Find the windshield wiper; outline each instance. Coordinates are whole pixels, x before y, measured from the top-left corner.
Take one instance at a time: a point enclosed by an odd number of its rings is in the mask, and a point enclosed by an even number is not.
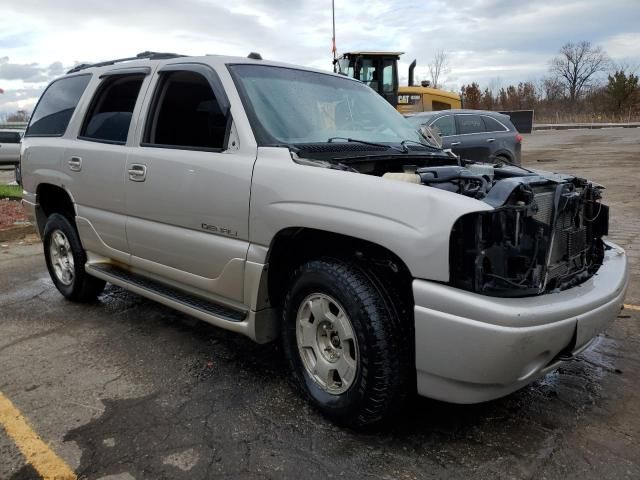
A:
[[[430,149],[434,151],[440,151],[443,149],[432,145],[413,140],[409,139],[406,139],[399,143],[403,147],[404,151],[408,152],[409,150],[407,146],[405,145],[408,143],[419,145]]]
[[[387,145],[379,143],[371,142],[363,140],[355,139],[347,137],[331,137],[327,139],[327,143],[333,143],[334,140],[343,140],[347,142],[354,143],[358,143],[371,146],[380,147],[387,149],[390,148],[403,153],[407,153],[409,151],[404,146],[401,150],[391,145]]]
[[[496,165],[505,164],[505,163],[509,165],[520,169],[526,171],[526,172],[535,174],[537,172],[534,172],[534,171],[517,164],[512,162],[501,156],[499,160],[498,159],[495,155],[491,155],[490,159],[497,162],[494,166]]]

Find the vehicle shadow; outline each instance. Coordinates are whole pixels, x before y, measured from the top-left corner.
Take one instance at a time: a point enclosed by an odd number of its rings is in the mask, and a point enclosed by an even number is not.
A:
[[[457,479],[478,468],[498,469],[518,477],[536,469],[560,437],[575,428],[579,417],[599,400],[599,378],[587,362],[575,362],[502,399],[475,405],[455,405],[410,395],[403,407],[383,423],[357,430],[336,426],[307,404],[292,385],[279,342],[259,346],[248,339],[195,320],[133,294],[110,287],[95,308],[112,310],[112,324],[105,328],[119,339],[99,346],[108,355],[126,359],[126,363],[137,367],[136,378],[143,378],[152,393],[138,398],[103,398],[104,413],[88,423],[68,432],[64,440],[77,442],[82,452],[80,473],[89,476],[127,472],[147,478],[208,478],[216,474],[250,476],[260,471],[277,471],[284,478],[326,478],[331,475],[382,476],[382,472],[398,472],[397,476],[420,477],[425,469]],[[176,467],[172,459],[183,455],[195,458],[187,471]]]

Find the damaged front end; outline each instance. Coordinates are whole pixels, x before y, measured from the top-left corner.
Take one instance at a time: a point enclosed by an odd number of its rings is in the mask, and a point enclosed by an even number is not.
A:
[[[601,201],[603,187],[578,177],[549,172],[529,170],[523,167],[501,163],[494,164],[465,161],[443,151],[431,151],[425,147],[411,145],[406,154],[359,155],[355,149],[371,149],[371,145],[328,143],[314,146],[300,145],[292,157],[298,162],[378,176],[384,179],[411,183],[459,194],[488,204],[493,208],[464,215],[455,222],[451,232],[449,250],[449,282],[452,286],[481,294],[502,297],[523,297],[563,290],[579,284],[593,276],[602,264],[606,246],[601,237],[608,235],[609,209]],[[338,158],[330,149],[343,151]]]
[[[540,172],[533,172],[520,176],[513,175],[515,169],[505,168],[501,173],[506,176],[499,180],[482,200],[493,206],[495,210],[464,215],[455,223],[450,240],[450,283],[456,287],[487,295],[507,297],[519,297],[566,289],[583,282],[594,274],[601,266],[606,246],[601,238],[608,233],[608,207],[600,202],[602,187],[576,177]],[[501,176],[500,169],[496,169],[496,177]]]

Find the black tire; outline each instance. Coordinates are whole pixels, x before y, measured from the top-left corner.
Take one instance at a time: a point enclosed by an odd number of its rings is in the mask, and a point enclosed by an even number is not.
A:
[[[509,156],[510,155],[504,154],[499,154],[495,157],[498,162],[505,162],[508,164],[513,162]]]
[[[63,296],[72,301],[83,303],[95,300],[105,287],[105,282],[87,274],[84,268],[87,258],[75,228],[66,217],[60,214],[54,213],[48,217],[44,230],[43,242],[46,265],[53,283]],[[68,241],[73,259],[73,275],[69,284],[65,284],[57,275],[51,257],[51,246],[53,234],[57,231],[61,232]]]
[[[365,426],[382,420],[401,402],[407,389],[408,379],[414,370],[409,363],[407,352],[413,350],[413,344],[401,326],[402,318],[398,318],[398,310],[392,307],[371,276],[362,268],[351,262],[326,257],[303,264],[294,273],[284,302],[281,328],[284,351],[293,373],[294,382],[306,398],[327,417],[340,424],[353,427]],[[305,367],[298,349],[296,334],[298,310],[305,299],[313,293],[325,294],[337,300],[349,318],[357,341],[358,349],[357,371],[354,381],[344,393],[334,394],[327,392],[314,380]]]

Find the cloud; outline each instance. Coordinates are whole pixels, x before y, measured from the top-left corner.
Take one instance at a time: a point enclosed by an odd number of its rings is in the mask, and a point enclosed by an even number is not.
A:
[[[0,113],[12,113],[18,110],[24,110],[31,111],[35,105],[42,91],[42,88],[34,87],[36,88],[25,88],[6,90],[4,94],[0,95]]]
[[[35,63],[25,64],[10,63],[8,57],[2,57],[0,60],[0,80],[20,80],[31,83],[37,83],[46,81],[49,78],[45,74],[46,70]]]
[[[640,67],[639,49],[640,41],[640,32],[628,32],[616,34],[607,39],[603,43],[603,47],[611,56],[620,61],[624,62],[628,62],[637,67]]]
[[[37,85],[42,89],[49,80],[74,64],[130,56],[144,50],[167,51],[196,55],[217,53],[243,56],[257,50],[266,58],[330,70],[331,66],[331,19],[330,2],[313,0],[236,0],[224,3],[217,0],[128,0],[125,8],[121,1],[87,0],[22,0],[4,5],[0,23],[0,56],[10,57],[0,61],[0,82],[19,89]],[[410,0],[335,0],[338,51],[368,49],[404,51],[400,75],[405,82],[408,65],[414,57],[418,62],[417,79],[428,79],[427,65],[436,50],[445,49],[451,56],[451,71],[447,79],[447,85],[456,90],[462,83],[477,81],[484,85],[498,80],[507,83],[539,78],[547,74],[549,61],[565,42],[585,40],[604,47],[617,60],[623,59],[634,66],[640,64],[639,37],[640,5],[637,0],[610,0],[605,8],[600,0],[526,0],[428,0],[420,3]],[[7,109],[7,99],[0,94],[0,111]]]

